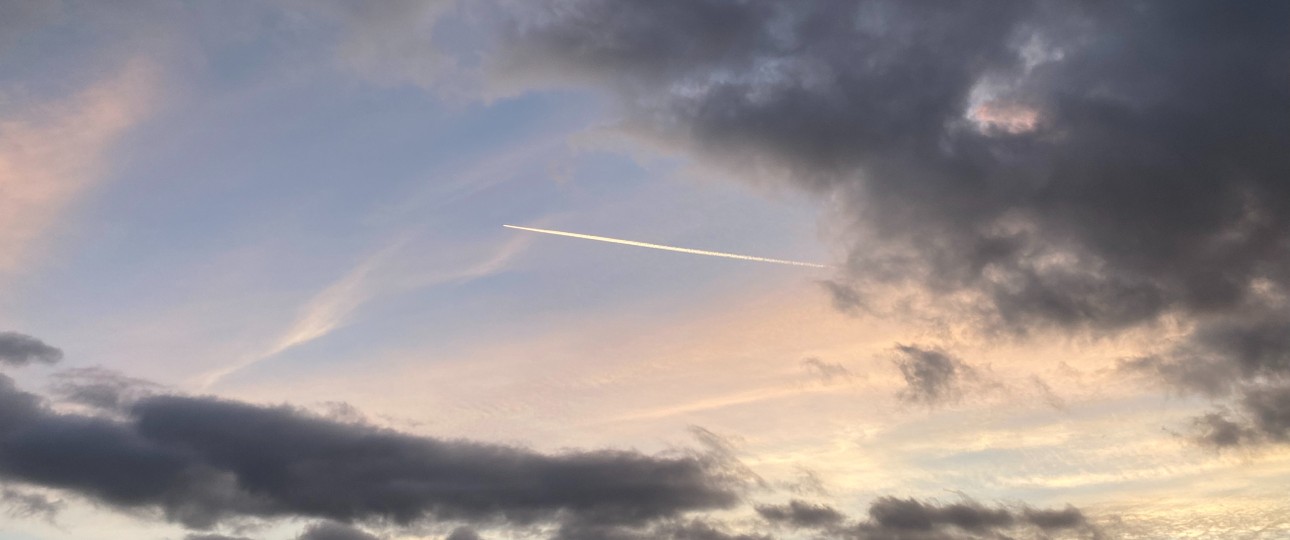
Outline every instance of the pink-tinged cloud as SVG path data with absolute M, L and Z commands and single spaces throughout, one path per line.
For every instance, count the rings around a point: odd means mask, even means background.
M 22 269 L 33 254 L 39 251 L 37 242 L 53 228 L 80 194 L 106 177 L 111 164 L 107 154 L 115 141 L 145 116 L 156 90 L 154 67 L 142 62 L 131 62 L 123 69 L 68 98 L 16 107 L 6 112 L 0 123 L 0 274 L 8 274 Z

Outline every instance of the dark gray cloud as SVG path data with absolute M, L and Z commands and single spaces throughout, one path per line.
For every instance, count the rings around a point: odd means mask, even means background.
M 739 170 L 757 172 L 831 200 L 851 249 L 845 273 L 826 284 L 841 308 L 862 309 L 869 295 L 897 284 L 915 284 L 934 298 L 968 298 L 972 316 L 987 328 L 1025 335 L 1036 329 L 1108 333 L 1155 322 L 1166 315 L 1196 322 L 1198 330 L 1179 345 L 1209 353 L 1163 358 L 1166 380 L 1232 397 L 1253 428 L 1276 440 L 1280 399 L 1253 382 L 1288 371 L 1290 304 L 1290 152 L 1290 36 L 1278 21 L 1290 20 L 1290 4 L 1274 1 L 1219 3 L 1202 1 L 925 3 L 893 0 L 796 2 L 695 0 L 628 1 L 587 0 L 529 5 L 502 32 L 498 67 L 531 81 L 551 80 L 598 86 L 619 96 L 629 129 Z
M 820 282 L 822 286 L 829 294 L 832 300 L 833 306 L 839 311 L 846 313 L 854 314 L 862 312 L 867 307 L 865 299 L 857 289 L 847 284 L 832 280 L 825 280 Z
M 719 527 L 711 523 L 698 520 L 694 520 L 686 523 L 668 525 L 657 529 L 658 535 L 652 538 L 669 538 L 673 540 L 773 540 L 772 536 L 756 533 L 732 532 L 723 527 Z
M 939 350 L 909 345 L 898 345 L 896 364 L 906 383 L 906 387 L 900 392 L 899 397 L 906 402 L 933 405 L 948 401 L 957 400 L 961 395 L 965 379 L 975 378 L 974 369 L 959 359 Z
M 347 524 L 331 522 L 322 522 L 309 526 L 296 540 L 380 540 L 380 537 L 363 530 Z
M 766 520 L 778 524 L 782 523 L 800 528 L 821 528 L 835 526 L 845 519 L 844 515 L 830 506 L 810 503 L 798 500 L 792 500 L 786 505 L 761 505 L 756 507 L 757 513 Z
M 881 249 L 856 249 L 855 270 L 900 266 L 938 287 L 981 290 L 1002 322 L 1021 327 L 1039 323 L 1117 327 L 1140 322 L 1172 307 L 1204 311 L 1237 306 L 1266 270 L 1255 262 L 1285 262 L 1285 246 L 1265 236 L 1285 234 L 1284 197 L 1262 197 L 1286 194 L 1287 158 L 1268 150 L 1287 140 L 1285 113 L 1261 114 L 1287 97 L 1283 77 L 1287 37 L 1259 18 L 1286 14 L 1286 7 L 1253 3 L 1247 12 L 1180 2 L 1138 3 L 1136 8 L 1061 3 L 915 4 L 904 2 L 799 2 L 788 8 L 769 2 L 580 2 L 516 38 L 527 64 L 554 63 L 553 69 L 594 78 L 626 93 L 641 127 L 683 139 L 708 154 L 776 162 L 792 181 L 811 190 L 847 196 L 851 214 L 882 236 Z M 1033 131 L 1012 134 L 973 128 L 972 106 L 1023 107 L 1037 117 Z M 1194 80 L 1199 71 L 1215 74 L 1212 85 L 1174 84 Z M 1212 54 L 1214 39 L 1228 48 L 1228 54 Z M 1263 84 L 1233 89 L 1230 80 Z
M 1245 412 L 1250 416 L 1252 426 L 1261 436 L 1269 438 L 1277 442 L 1285 442 L 1290 439 L 1290 386 L 1283 385 L 1267 386 L 1261 385 L 1247 388 L 1239 402 Z
M 463 526 L 455 529 L 444 539 L 446 540 L 481 540 L 481 536 L 472 528 Z
M 22 366 L 35 362 L 50 364 L 59 362 L 63 357 L 63 352 L 59 349 L 51 346 L 36 338 L 19 333 L 6 331 L 0 333 L 0 365 Z
M 1060 509 L 1042 509 L 1025 505 L 991 506 L 968 499 L 960 502 L 948 503 L 910 498 L 883 497 L 872 502 L 865 517 L 858 519 L 847 516 L 831 507 L 794 500 L 784 505 L 762 505 L 755 507 L 761 516 L 789 535 L 834 540 L 997 540 L 1011 538 L 1070 538 L 1103 539 L 1106 535 L 1078 509 L 1070 505 Z M 735 531 L 722 524 L 699 520 L 656 523 L 646 527 L 594 524 L 566 523 L 554 536 L 558 540 L 773 540 L 773 535 Z
M 1230 419 L 1229 415 L 1221 412 L 1211 412 L 1193 420 L 1194 436 L 1195 440 L 1203 445 L 1218 448 L 1224 448 L 1238 446 L 1249 442 L 1256 437 L 1255 433 L 1248 427 Z
M 0 376 L 0 479 L 69 492 L 120 509 L 159 511 L 167 519 L 198 529 L 247 518 L 325 518 L 301 534 L 301 540 L 357 540 L 378 538 L 348 523 L 372 520 L 406 526 L 424 520 L 518 527 L 555 526 L 552 538 L 560 540 L 771 540 L 768 535 L 737 530 L 705 518 L 706 512 L 734 508 L 751 472 L 731 464 L 733 450 L 728 440 L 694 427 L 712 448 L 706 453 L 661 458 L 622 450 L 542 454 L 514 447 L 412 436 L 364 424 L 340 422 L 284 406 L 268 407 L 206 397 L 152 395 L 133 402 L 114 418 L 53 412 L 38 396 L 17 390 L 9 377 Z M 970 501 L 944 505 L 910 499 L 882 498 L 872 504 L 868 521 L 852 522 L 831 507 L 802 502 L 754 507 L 761 516 L 783 527 L 812 530 L 838 539 L 921 538 L 993 538 L 1030 530 L 1096 532 L 1077 509 L 1041 510 L 1025 507 L 990 507 Z M 454 530 L 452 540 L 478 538 L 472 528 Z M 55 507 L 56 503 L 27 497 L 28 506 Z M 231 537 L 194 534 L 188 540 L 223 540 Z M 10 503 L 20 498 L 4 493 Z
M 571 522 L 565 523 L 557 532 L 552 540 L 774 540 L 771 536 L 755 533 L 735 532 L 722 525 L 696 519 L 687 521 L 676 521 L 659 523 L 646 527 L 639 527 Z
M 786 528 L 818 538 L 844 540 L 948 540 L 1075 537 L 1080 538 L 1103 538 L 1103 533 L 1077 508 L 1070 506 L 1060 509 L 1040 509 L 1024 505 L 990 506 L 968 499 L 960 502 L 944 503 L 907 498 L 883 497 L 871 502 L 866 519 L 854 520 L 828 506 L 792 501 L 786 505 L 761 506 L 756 509 L 764 518 L 782 528 Z
M 1200 323 L 1185 342 L 1164 353 L 1121 361 L 1120 368 L 1127 372 L 1148 374 L 1182 391 L 1226 400 L 1229 407 L 1195 418 L 1193 438 L 1205 445 L 1220 448 L 1265 443 L 1282 443 L 1290 441 L 1290 310 L 1265 311 L 1253 309 L 1238 316 L 1216 318 Z
M 1102 534 L 1079 510 L 1071 506 L 1060 510 L 1038 509 L 1028 507 L 1012 508 L 1000 506 L 992 507 L 971 501 L 946 504 L 890 497 L 884 497 L 873 502 L 869 509 L 869 519 L 854 526 L 850 531 L 852 538 L 868 540 L 891 539 L 908 539 L 933 540 L 1032 537 L 1048 537 L 1053 534 L 1065 533 L 1087 538 L 1101 538 Z
M 930 530 L 942 527 L 953 527 L 970 532 L 983 532 L 989 530 L 1010 527 L 1016 523 L 1017 519 L 1013 512 L 1002 508 L 990 508 L 974 503 L 957 503 L 941 506 L 926 503 L 913 499 L 888 498 L 879 499 L 870 505 L 869 514 L 873 527 L 892 530 Z
M 694 511 L 728 507 L 737 502 L 736 480 L 722 473 L 714 463 L 700 456 L 656 457 L 622 450 L 541 454 L 514 447 L 412 436 L 364 425 L 327 420 L 286 406 L 267 407 L 211 398 L 164 395 L 145 397 L 129 405 L 120 419 L 55 413 L 34 395 L 16 389 L 11 379 L 0 375 L 0 479 L 64 490 L 116 507 L 160 510 L 167 519 L 200 529 L 237 517 L 320 517 L 344 522 L 378 519 L 404 524 L 423 519 L 489 521 L 519 524 L 575 518 L 589 524 L 638 524 Z
M 1238 398 L 1233 400 L 1232 407 L 1223 407 L 1193 420 L 1192 438 L 1201 444 L 1219 449 L 1247 445 L 1266 443 L 1290 443 L 1290 384 L 1280 382 L 1275 384 L 1251 383 L 1241 387 Z

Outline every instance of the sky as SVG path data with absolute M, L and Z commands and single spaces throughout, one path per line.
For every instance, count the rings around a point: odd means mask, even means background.
M 853 540 L 1286 538 L 1290 528 L 1290 153 L 1290 4 L 1275 1 L 981 2 L 686 0 L 338 0 L 255 2 L 0 0 L 0 538 L 18 540 L 494 540 Z

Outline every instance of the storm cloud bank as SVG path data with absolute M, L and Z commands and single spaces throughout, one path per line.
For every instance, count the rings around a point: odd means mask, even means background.
M 401 524 L 427 519 L 520 524 L 571 519 L 594 524 L 635 524 L 695 511 L 729 507 L 738 500 L 735 487 L 715 464 L 694 456 L 659 457 L 624 451 L 594 451 L 548 455 L 514 447 L 415 436 L 315 417 L 286 406 L 268 407 L 212 398 L 165 395 L 145 397 L 127 407 L 123 420 L 54 412 L 36 395 L 18 390 L 8 377 L 0 376 L 0 480 L 65 490 L 122 509 L 158 509 L 166 519 L 201 529 L 238 517 L 319 517 L 338 521 L 381 520 Z
M 715 162 L 817 194 L 833 203 L 850 252 L 846 272 L 828 285 L 840 306 L 859 309 L 870 295 L 911 283 L 933 297 L 951 299 L 987 329 L 1023 335 L 1039 330 L 1107 333 L 1150 325 L 1169 317 L 1195 328 L 1175 349 L 1148 362 L 1148 372 L 1205 373 L 1204 390 L 1233 401 L 1242 441 L 1286 439 L 1290 302 L 1290 106 L 1290 37 L 1281 21 L 1290 20 L 1290 4 L 1268 1 L 1221 3 L 1195 1 L 1083 2 L 741 2 L 710 0 L 615 2 L 588 0 L 530 6 L 503 32 L 501 65 L 513 79 L 595 85 L 620 97 L 629 129 Z
M 268 407 L 212 398 L 159 394 L 138 399 L 113 418 L 54 412 L 39 396 L 18 390 L 10 378 L 0 375 L 0 481 L 65 491 L 123 511 L 156 511 L 161 518 L 200 530 L 253 518 L 321 518 L 301 533 L 300 540 L 376 539 L 376 535 L 348 523 L 373 522 L 400 527 L 439 522 L 464 523 L 450 538 L 480 538 L 472 526 L 548 530 L 553 539 L 772 540 L 770 534 L 736 529 L 711 518 L 716 511 L 740 509 L 747 471 L 732 469 L 724 456 L 652 456 L 622 451 L 577 452 L 547 455 L 515 447 L 413 436 L 368 426 L 325 419 L 286 406 Z M 955 539 L 1064 534 L 1093 538 L 1099 533 L 1077 509 L 1049 510 L 985 506 L 971 501 L 949 504 L 885 497 L 872 503 L 867 520 L 854 520 L 830 506 L 799 501 L 752 507 L 763 519 L 780 529 L 812 531 L 824 538 L 871 540 L 892 538 Z M 51 517 L 63 503 L 6 489 L 3 495 L 14 517 Z M 187 540 L 244 539 L 240 536 L 194 533 Z
M 11 517 L 53 519 L 65 502 L 10 486 L 26 486 L 72 494 L 118 510 L 157 517 L 199 530 L 257 520 L 317 518 L 298 535 L 299 540 L 374 540 L 382 537 L 354 525 L 360 523 L 400 527 L 458 523 L 449 540 L 479 540 L 478 527 L 526 530 L 558 540 L 773 540 L 770 534 L 733 527 L 714 517 L 727 510 L 749 510 L 779 529 L 805 531 L 841 540 L 988 538 L 1009 535 L 1070 533 L 1092 537 L 1099 534 L 1078 509 L 1038 510 L 1027 506 L 989 507 L 970 500 L 951 504 L 885 497 L 872 502 L 867 520 L 854 520 L 829 505 L 794 500 L 782 505 L 755 505 L 746 500 L 750 487 L 767 485 L 735 457 L 727 441 L 702 427 L 691 429 L 708 450 L 659 456 L 614 450 L 544 454 L 518 447 L 409 435 L 359 422 L 344 422 L 285 406 L 265 406 L 223 399 L 174 394 L 155 384 L 97 368 L 76 368 L 56 376 L 53 387 L 59 402 L 79 405 L 99 414 L 59 412 L 44 397 L 18 389 L 11 378 L 0 374 L 0 503 Z M 185 540 L 248 540 L 246 536 L 196 531 Z M 932 354 L 910 346 L 908 353 Z

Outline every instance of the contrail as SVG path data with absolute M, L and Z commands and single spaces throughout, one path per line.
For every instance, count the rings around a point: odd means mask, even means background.
M 776 259 L 720 252 L 702 250 L 670 246 L 606 237 L 510 225 L 502 225 L 508 228 L 540 233 L 571 237 L 648 248 L 678 252 L 692 254 L 780 264 L 816 268 L 828 268 L 828 266 L 814 263 Z

